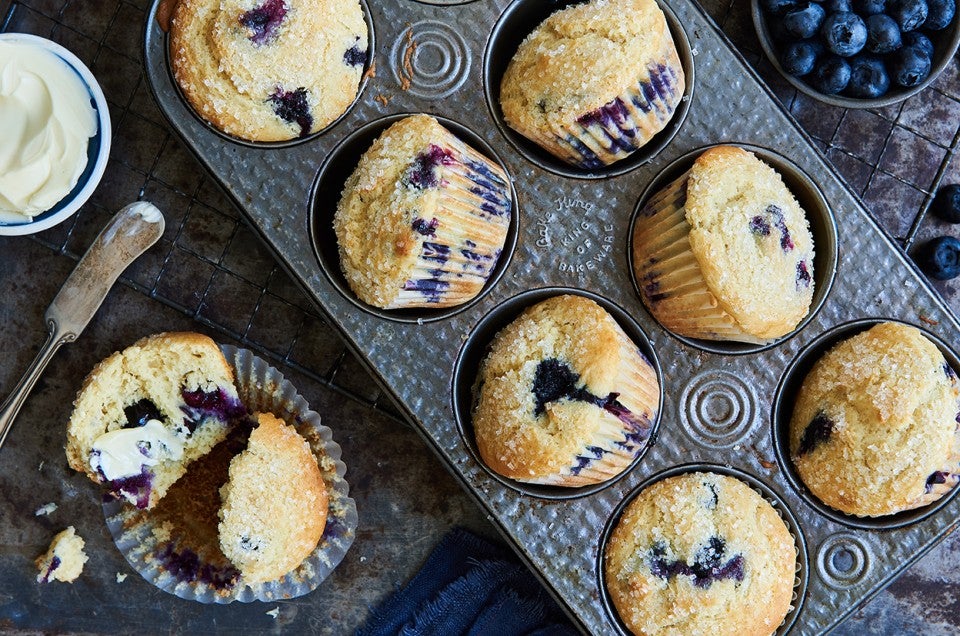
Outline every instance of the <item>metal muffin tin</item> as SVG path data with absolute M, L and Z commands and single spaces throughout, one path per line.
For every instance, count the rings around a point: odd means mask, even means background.
M 145 34 L 145 70 L 161 110 L 203 164 L 209 169 L 282 263 L 324 311 L 377 380 L 583 630 L 603 635 L 620 629 L 605 605 L 598 572 L 602 537 L 620 505 L 649 478 L 688 464 L 712 464 L 750 477 L 795 516 L 799 545 L 806 546 L 806 583 L 780 632 L 817 633 L 830 629 L 960 523 L 960 498 L 953 497 L 899 523 L 872 525 L 821 511 L 801 489 L 774 443 L 774 400 L 778 386 L 792 387 L 785 375 L 799 351 L 835 327 L 864 318 L 892 318 L 922 327 L 947 344 L 960 342 L 960 325 L 750 69 L 699 6 L 689 0 L 664 0 L 689 42 L 686 64 L 695 69 L 686 116 L 658 153 L 642 161 L 591 174 L 558 166 L 502 129 L 494 100 L 506 42 L 515 42 L 536 25 L 532 15 L 564 6 L 567 2 L 484 0 L 450 6 L 394 0 L 362 5 L 373 27 L 375 77 L 366 81 L 355 104 L 334 126 L 302 142 L 278 147 L 236 142 L 209 129 L 181 98 L 168 69 L 166 38 L 155 21 L 156 1 L 149 14 Z M 763 350 L 730 350 L 681 340 L 665 331 L 645 310 L 634 288 L 628 262 L 630 223 L 644 190 L 673 161 L 695 149 L 722 142 L 748 144 L 786 157 L 818 185 L 836 220 L 837 272 L 820 308 L 800 330 Z M 473 453 L 468 424 L 454 415 L 470 395 L 476 344 L 489 336 L 484 317 L 518 309 L 554 288 L 576 289 L 602 298 L 633 337 L 644 336 L 661 370 L 663 403 L 654 443 L 625 475 L 600 487 L 560 498 L 517 488 L 491 475 Z M 328 223 L 339 194 L 317 178 L 329 155 L 365 126 L 390 115 L 425 112 L 448 118 L 484 152 L 504 165 L 514 185 L 516 246 L 504 251 L 503 271 L 475 302 L 457 311 L 388 316 L 363 308 L 339 280 L 328 254 L 336 253 Z

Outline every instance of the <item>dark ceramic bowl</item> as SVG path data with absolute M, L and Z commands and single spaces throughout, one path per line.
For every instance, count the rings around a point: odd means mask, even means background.
M 790 75 L 782 67 L 779 60 L 779 50 L 772 37 L 767 21 L 777 17 L 767 15 L 760 5 L 760 0 L 751 0 L 752 16 L 755 28 L 760 44 L 770 62 L 787 81 L 800 91 L 824 103 L 844 108 L 879 108 L 900 102 L 920 92 L 935 80 L 950 62 L 956 53 L 960 44 L 960 19 L 956 16 L 948 27 L 938 32 L 926 33 L 935 47 L 929 76 L 918 85 L 910 88 L 900 87 L 893 83 L 886 94 L 877 98 L 855 98 L 842 95 L 830 95 L 819 92 L 806 82 L 804 78 Z

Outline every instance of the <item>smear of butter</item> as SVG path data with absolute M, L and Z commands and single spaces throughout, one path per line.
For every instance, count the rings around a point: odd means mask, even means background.
M 179 460 L 183 454 L 183 442 L 160 421 L 151 418 L 144 426 L 119 429 L 105 433 L 97 438 L 93 444 L 94 455 L 90 458 L 92 467 L 101 471 L 106 479 L 111 481 L 141 474 L 143 466 L 153 466 L 166 459 Z
M 0 220 L 8 222 L 23 222 L 53 207 L 73 189 L 86 166 L 89 138 L 96 134 L 98 126 L 89 91 L 75 72 L 59 57 L 35 44 L 26 42 L 0 42 L 0 130 Z

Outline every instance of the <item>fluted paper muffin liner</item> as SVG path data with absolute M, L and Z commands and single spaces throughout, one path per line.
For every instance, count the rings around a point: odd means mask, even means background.
M 777 340 L 759 338 L 743 330 L 732 316 L 726 312 L 706 283 L 699 262 L 692 252 L 689 240 L 690 226 L 686 219 L 685 207 L 689 171 L 652 197 L 645 205 L 636 222 L 632 242 L 634 269 L 643 302 L 654 317 L 667 329 L 679 335 L 710 340 L 736 341 L 762 345 Z
M 471 300 L 482 290 L 500 257 L 506 238 L 511 216 L 511 195 L 506 175 L 492 162 L 464 144 L 451 134 L 440 148 L 454 158 L 443 166 L 443 179 L 438 190 L 439 199 L 435 213 L 438 227 L 425 226 L 421 231 L 426 236 L 420 253 L 404 285 L 388 308 L 438 308 L 456 306 Z
M 316 589 L 342 560 L 353 541 L 358 520 L 355 503 L 349 496 L 349 486 L 344 477 L 346 466 L 341 460 L 341 449 L 333 439 L 331 430 L 322 424 L 320 417 L 280 372 L 247 350 L 225 345 L 220 348 L 235 371 L 237 388 L 241 399 L 250 412 L 270 412 L 294 427 L 307 441 L 318 462 L 329 498 L 326 524 L 320 542 L 311 554 L 294 570 L 278 580 L 250 585 L 244 583 L 228 584 L 238 573 L 221 554 L 218 545 L 199 546 L 185 543 L 180 535 L 181 529 L 195 525 L 196 520 L 185 515 L 175 523 L 157 517 L 154 511 L 140 510 L 112 499 L 104 501 L 103 508 L 108 527 L 118 548 L 130 564 L 144 579 L 163 590 L 185 599 L 206 603 L 269 601 L 299 597 Z
M 626 88 L 621 94 L 595 110 L 581 115 L 575 120 L 564 125 L 558 125 L 550 134 L 545 131 L 529 129 L 522 132 L 555 155 L 579 168 L 594 169 L 609 165 L 627 157 L 647 143 L 668 124 L 681 100 L 685 87 L 685 77 L 674 42 L 667 30 L 659 53 L 647 63 L 636 83 Z

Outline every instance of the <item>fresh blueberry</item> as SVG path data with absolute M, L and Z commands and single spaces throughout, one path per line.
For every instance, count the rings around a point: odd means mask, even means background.
M 925 29 L 933 31 L 941 30 L 947 27 L 952 21 L 956 12 L 956 5 L 955 0 L 927 0 L 928 10 L 928 14 L 926 19 L 922 26 Z
M 827 13 L 844 12 L 849 12 L 853 11 L 851 0 L 826 0 L 823 5 Z
M 868 35 L 865 47 L 867 51 L 877 54 L 883 54 L 891 52 L 900 47 L 902 42 L 900 29 L 895 20 L 884 14 L 876 14 L 868 17 L 866 21 Z
M 929 75 L 931 67 L 931 58 L 925 51 L 915 47 L 903 47 L 891 56 L 890 72 L 893 80 L 901 86 L 906 87 L 916 86 L 923 82 Z
M 823 7 L 819 4 L 812 2 L 807 2 L 792 10 L 783 17 L 783 23 L 786 30 L 789 34 L 798 39 L 804 39 L 812 37 L 818 30 L 822 24 L 826 15 Z
M 915 47 L 927 53 L 927 54 L 932 60 L 934 52 L 934 46 L 931 40 L 925 35 L 917 31 L 902 34 L 902 43 L 904 47 Z
M 952 223 L 960 223 L 960 184 L 951 184 L 940 188 L 932 204 L 931 208 L 936 215 L 945 221 Z
M 849 57 L 858 53 L 865 45 L 867 38 L 867 27 L 863 20 L 855 13 L 847 12 L 839 12 L 827 16 L 823 23 L 821 31 L 826 47 L 833 53 L 842 57 Z
M 822 54 L 823 48 L 820 43 L 812 40 L 803 40 L 805 41 L 795 42 L 790 44 L 781 52 L 780 62 L 785 72 L 796 77 L 800 77 L 809 74 L 814 68 L 818 57 Z
M 890 0 L 888 8 L 888 13 L 898 24 L 902 32 L 909 32 L 921 26 L 926 21 L 928 14 L 928 6 L 926 0 Z
M 890 79 L 884 63 L 878 58 L 870 56 L 863 55 L 854 57 L 850 59 L 851 76 L 850 81 L 845 92 L 854 98 L 875 98 L 884 95 L 890 87 Z
M 837 94 L 845 89 L 850 80 L 851 70 L 847 61 L 839 56 L 829 55 L 819 61 L 812 74 L 810 81 L 814 88 L 825 94 Z
M 960 240 L 951 236 L 940 236 L 925 244 L 917 256 L 918 261 L 922 269 L 932 278 L 938 280 L 950 280 L 960 275 Z
M 853 11 L 862 16 L 866 16 L 884 13 L 886 12 L 886 0 L 853 0 Z
M 782 16 L 799 5 L 800 4 L 799 0 L 761 0 L 761 6 L 770 14 L 777 16 Z

